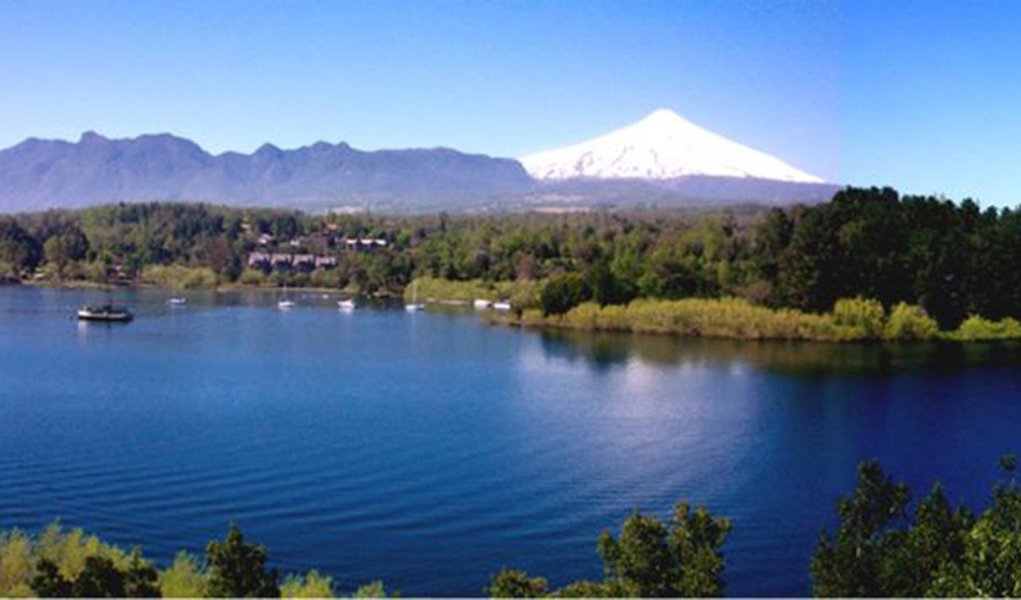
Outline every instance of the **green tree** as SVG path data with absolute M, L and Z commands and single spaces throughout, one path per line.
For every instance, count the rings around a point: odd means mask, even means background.
M 48 598 L 52 598 L 67 597 L 71 596 L 71 583 L 62 577 L 56 564 L 51 560 L 44 558 L 40 558 L 37 563 L 36 568 L 36 573 L 32 581 L 31 587 L 39 597 Z
M 163 596 L 177 598 L 201 598 L 206 596 L 207 577 L 194 557 L 185 552 L 181 552 L 176 555 L 172 564 L 160 574 L 159 585 Z
M 70 596 L 81 598 L 104 598 L 127 597 L 124 573 L 118 570 L 110 559 L 98 556 L 90 556 L 85 559 L 85 567 L 81 573 L 71 585 Z
M 207 591 L 208 597 L 279 597 L 278 575 L 276 570 L 267 570 L 266 566 L 267 556 L 265 548 L 246 543 L 242 531 L 232 523 L 224 541 L 212 541 L 207 545 L 206 560 L 209 576 Z
M 969 597 L 1021 597 L 1021 492 L 1014 477 L 1017 463 L 1014 455 L 1001 458 L 1001 466 L 1010 479 L 994 485 L 992 505 L 984 511 L 967 533 L 963 541 L 963 557 L 959 560 L 945 560 L 934 583 L 928 591 L 930 595 Z
M 866 597 L 883 596 L 887 585 L 884 575 L 884 553 L 887 543 L 893 539 L 883 535 L 896 523 L 906 519 L 906 509 L 910 501 L 910 492 L 904 483 L 895 484 L 875 461 L 867 461 L 858 467 L 858 484 L 852 496 L 839 500 L 837 507 L 840 524 L 835 539 L 831 540 L 824 532 L 820 532 L 819 545 L 811 564 L 814 595 L 825 597 Z
M 685 596 L 721 596 L 725 585 L 722 576 L 725 564 L 721 548 L 731 527 L 729 519 L 713 518 L 703 506 L 693 511 L 688 504 L 680 503 L 668 523 L 663 523 L 654 518 L 636 513 L 627 519 L 618 539 L 605 530 L 599 538 L 598 549 L 607 570 L 608 579 L 621 585 L 631 595 L 646 597 Z
M 483 592 L 489 596 L 496 598 L 537 598 L 547 596 L 549 592 L 547 579 L 540 577 L 532 577 L 523 571 L 504 568 L 492 577 L 491 583 Z
M 312 569 L 306 576 L 290 575 L 285 579 L 280 589 L 280 594 L 282 598 L 334 598 L 332 579 L 328 576 L 323 575 Z
M 591 292 L 587 282 L 580 274 L 574 273 L 555 275 L 544 286 L 540 295 L 540 304 L 544 315 L 558 315 L 566 313 L 572 308 L 585 301 L 591 297 Z

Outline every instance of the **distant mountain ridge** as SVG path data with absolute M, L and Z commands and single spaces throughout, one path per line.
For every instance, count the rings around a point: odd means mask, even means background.
M 288 151 L 267 143 L 251 154 L 235 152 L 210 154 L 193 141 L 169 134 L 151 134 L 125 139 L 111 139 L 88 131 L 76 142 L 30 138 L 0 153 L 0 213 L 89 206 L 114 202 L 169 201 L 200 201 L 241 206 L 281 206 L 312 210 L 372 210 L 392 212 L 471 211 L 639 206 L 675 207 L 732 204 L 785 204 L 828 200 L 838 188 L 766 154 L 701 129 L 671 111 L 658 110 L 637 123 L 581 143 L 515 160 L 465 153 L 446 148 L 362 151 L 343 143 L 320 142 Z
M 267 143 L 251 154 L 232 152 L 212 155 L 190 140 L 168 134 L 144 135 L 129 139 L 112 139 L 87 131 L 77 143 L 31 138 L 0 153 L 0 211 L 10 212 L 56 207 L 78 207 L 118 201 L 205 201 L 239 205 L 281 205 L 317 209 L 350 205 L 361 208 L 371 207 L 448 205 L 525 192 L 534 184 L 517 161 L 463 153 L 447 148 L 361 151 L 344 144 L 319 143 L 287 151 Z

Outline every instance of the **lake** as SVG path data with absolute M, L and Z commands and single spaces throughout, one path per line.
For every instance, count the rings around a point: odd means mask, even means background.
M 167 306 L 168 290 L 96 291 L 8 287 L 0 291 L 0 526 L 37 531 L 56 518 L 124 546 L 141 545 L 148 556 L 167 562 L 180 548 L 199 553 L 234 520 L 252 540 L 267 545 L 272 563 L 287 572 L 317 568 L 333 576 L 343 592 L 378 578 L 407 595 L 477 595 L 501 566 L 521 567 L 558 585 L 603 572 L 594 544 L 602 528 L 616 528 L 634 508 L 665 517 L 682 498 L 734 521 L 725 549 L 729 595 L 809 595 L 808 565 L 820 527 L 833 525 L 835 500 L 853 489 L 857 463 L 877 457 L 891 474 L 908 481 L 918 496 L 939 478 L 951 499 L 985 507 L 1000 455 L 1021 449 L 1021 351 L 1010 345 L 877 347 L 691 340 L 623 335 L 553 334 L 487 325 L 470 311 L 336 310 L 336 297 L 290 292 L 300 306 L 281 312 L 274 292 L 193 293 L 186 308 Z M 70 318 L 78 305 L 108 298 L 130 305 L 138 318 L 129 325 L 84 324 Z

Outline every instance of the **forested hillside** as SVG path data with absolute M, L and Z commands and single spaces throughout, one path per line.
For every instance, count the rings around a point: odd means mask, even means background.
M 399 294 L 414 277 L 486 282 L 534 281 L 540 289 L 558 286 L 568 294 L 552 312 L 563 312 L 586 300 L 602 305 L 623 304 L 637 298 L 674 299 L 740 297 L 761 306 L 818 312 L 830 310 L 838 299 L 858 296 L 875 299 L 888 309 L 900 302 L 919 305 L 944 328 L 953 328 L 973 313 L 996 319 L 1021 315 L 1021 211 L 980 207 L 969 199 L 959 203 L 936 197 L 900 196 L 895 190 L 847 188 L 825 204 L 790 208 L 733 210 L 710 213 L 651 211 L 511 214 L 488 216 L 447 216 L 310 215 L 292 211 L 229 208 L 200 204 L 120 204 L 75 211 L 59 211 L 0 217 L 0 273 L 9 281 L 157 283 L 187 287 L 231 284 L 339 287 L 365 294 Z

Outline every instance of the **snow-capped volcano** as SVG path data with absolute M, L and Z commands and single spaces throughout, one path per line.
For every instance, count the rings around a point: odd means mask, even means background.
M 795 183 L 824 183 L 822 179 L 799 170 L 774 157 L 727 139 L 698 126 L 667 109 L 659 109 L 634 124 L 572 146 L 543 152 L 519 159 L 529 175 L 540 180 L 560 180 L 576 178 L 609 179 L 641 179 L 664 180 L 696 176 L 763 179 Z

